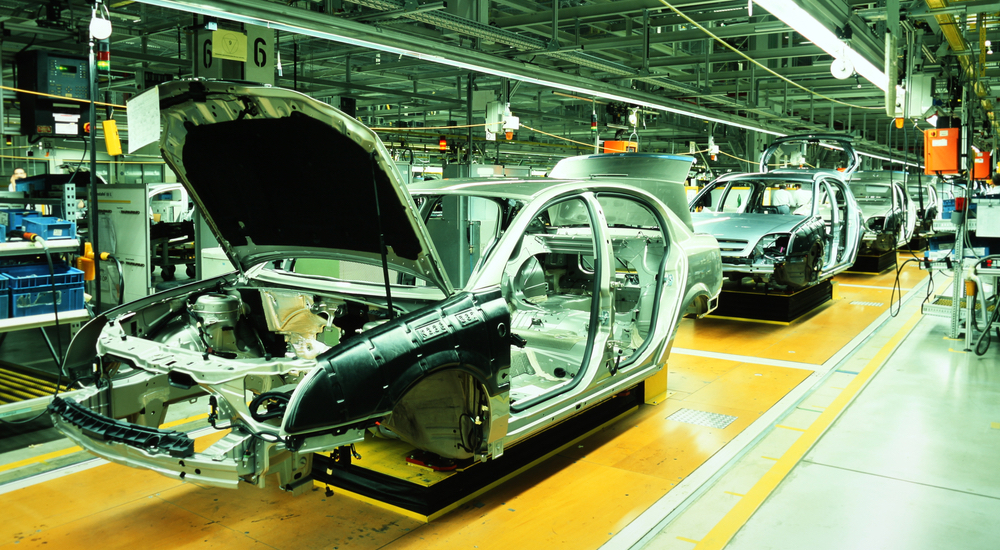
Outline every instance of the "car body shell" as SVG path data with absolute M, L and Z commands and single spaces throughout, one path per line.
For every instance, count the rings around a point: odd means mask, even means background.
M 863 171 L 854 173 L 851 177 L 851 189 L 862 210 L 864 230 L 862 241 L 861 253 L 872 253 L 879 254 L 906 247 L 914 235 L 917 221 L 917 207 L 905 188 L 905 180 L 893 178 L 894 174 L 890 172 L 871 172 Z
M 705 314 L 715 306 L 721 287 L 720 253 L 714 237 L 696 233 L 655 195 L 623 178 L 484 182 L 447 180 L 421 183 L 408 191 L 376 134 L 339 111 L 296 92 L 246 84 L 192 80 L 159 87 L 165 129 L 160 147 L 238 271 L 171 289 L 106 312 L 85 325 L 72 342 L 65 364 L 69 372 L 95 374 L 83 398 L 54 400 L 49 410 L 55 426 L 83 448 L 112 461 L 207 485 L 234 487 L 244 481 L 263 487 L 268 474 L 277 474 L 280 487 L 297 492 L 308 486 L 313 452 L 340 452 L 367 437 L 392 437 L 447 459 L 475 461 L 501 457 L 504 449 L 631 387 L 663 368 L 679 321 L 685 313 Z M 446 203 L 474 198 L 493 215 L 495 236 L 471 270 L 452 283 L 454 258 L 442 258 L 436 244 L 469 236 L 465 225 L 433 236 L 427 224 L 448 225 Z M 158 429 L 169 405 L 208 394 L 212 427 L 230 430 L 218 443 L 199 453 L 185 434 Z M 318 162 L 273 166 L 255 140 L 278 129 L 296 137 L 325 137 L 335 141 L 308 144 L 316 153 L 336 151 L 337 172 Z M 287 177 L 284 199 L 257 204 L 276 177 Z M 323 208 L 309 216 L 300 198 Z
M 848 137 L 836 135 L 791 136 L 777 140 L 762 154 L 762 172 L 723 176 L 706 185 L 689 203 L 694 230 L 710 233 L 720 242 L 724 271 L 730 279 L 742 281 L 746 277 L 769 285 L 797 289 L 817 284 L 850 267 L 858 254 L 862 232 L 860 208 L 848 185 L 851 172 L 859 163 Z M 786 152 L 784 159 L 806 164 L 808 159 L 819 165 L 818 157 L 831 164 L 828 153 L 838 151 L 842 170 L 831 168 L 789 168 L 771 169 L 770 164 L 782 151 Z M 803 152 L 812 149 L 814 159 Z M 780 193 L 786 193 L 784 200 L 777 200 Z

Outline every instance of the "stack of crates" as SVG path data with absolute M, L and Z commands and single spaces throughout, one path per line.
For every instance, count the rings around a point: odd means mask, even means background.
M 0 267 L 0 277 L 4 278 L 7 289 L 1 292 L 9 301 L 9 306 L 4 305 L 4 312 L 9 307 L 9 317 L 17 317 L 53 313 L 53 301 L 60 312 L 84 309 L 84 280 L 82 271 L 64 264 L 53 265 L 54 277 L 50 274 L 48 264 L 31 265 Z

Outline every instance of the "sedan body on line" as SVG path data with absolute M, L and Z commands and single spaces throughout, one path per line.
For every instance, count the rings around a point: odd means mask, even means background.
M 268 474 L 277 474 L 280 487 L 294 492 L 309 485 L 313 453 L 343 450 L 368 437 L 394 437 L 444 460 L 471 461 L 502 457 L 505 449 L 638 383 L 663 368 L 680 318 L 687 313 L 703 315 L 716 305 L 722 281 L 719 246 L 713 237 L 698 234 L 648 188 L 682 184 L 692 160 L 688 157 L 665 159 L 679 172 L 643 187 L 626 177 L 518 180 L 442 180 L 405 186 L 386 148 L 372 131 L 335 108 L 294 91 L 242 83 L 189 80 L 159 86 L 163 131 L 161 150 L 237 270 L 231 273 L 158 293 L 99 315 L 77 334 L 67 354 L 66 368 L 77 375 L 90 371 L 93 382 L 80 400 L 56 399 L 49 408 L 56 427 L 84 448 L 111 461 L 203 484 L 232 488 L 244 481 L 263 487 Z M 211 425 L 230 432 L 203 452 L 196 452 L 188 435 L 158 428 L 169 405 L 208 394 Z M 276 139 L 295 139 L 296 158 L 287 160 L 273 153 Z
M 890 171 L 864 171 L 853 174 L 851 181 L 851 189 L 861 208 L 864 220 L 861 253 L 872 253 L 879 254 L 906 247 L 914 235 L 918 216 L 916 204 L 907 193 L 904 179 L 897 174 Z
M 722 176 L 702 188 L 689 204 L 694 229 L 711 234 L 719 241 L 722 253 L 723 270 L 730 279 L 740 281 L 749 277 L 755 282 L 793 290 L 817 284 L 850 267 L 856 259 L 862 234 L 861 212 L 848 183 L 850 175 L 859 164 L 858 156 L 850 145 L 851 137 L 835 135 L 806 135 L 781 138 L 772 143 L 762 156 L 760 172 Z

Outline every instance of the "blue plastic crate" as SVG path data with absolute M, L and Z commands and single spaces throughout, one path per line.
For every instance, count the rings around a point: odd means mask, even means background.
M 5 242 L 6 238 L 7 227 L 5 225 L 1 224 L 0 225 L 0 243 L 1 243 Z
M 84 292 L 83 283 L 75 284 L 55 285 L 54 291 L 51 287 L 20 291 L 10 288 L 10 301 L 11 317 L 20 317 L 43 314 L 53 313 L 53 299 L 59 312 L 64 312 L 83 309 L 84 305 Z
M 26 181 L 17 181 L 15 184 L 17 192 L 44 191 L 45 189 L 46 182 L 44 178 L 37 178 L 33 177 Z
M 9 229 L 23 229 L 24 224 L 22 219 L 29 217 L 40 217 L 41 213 L 33 210 L 19 209 L 0 209 L 0 224 L 4 225 Z
M 65 264 L 54 264 L 53 269 L 54 277 L 49 274 L 49 268 L 47 264 L 0 267 L 0 275 L 9 289 L 2 294 L 9 297 L 9 317 L 20 317 L 53 312 L 53 300 L 60 312 L 84 309 L 84 284 L 82 271 Z
M 76 226 L 75 222 L 68 221 L 53 217 L 34 217 L 23 219 L 25 231 L 38 234 L 45 240 L 71 239 L 76 237 Z
M 54 281 L 50 274 L 48 264 L 39 264 L 4 267 L 0 268 L 0 275 L 5 275 L 7 286 L 13 290 L 31 289 L 54 284 L 58 285 L 65 284 L 79 284 L 82 289 L 83 281 L 83 271 L 62 263 L 57 263 L 53 265 Z
M 4 274 L 0 273 L 0 319 L 5 319 L 10 317 L 9 297 L 10 293 L 7 289 L 7 282 L 8 278 Z

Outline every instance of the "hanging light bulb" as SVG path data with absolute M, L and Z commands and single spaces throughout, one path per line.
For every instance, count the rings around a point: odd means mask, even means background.
M 507 103 L 504 110 L 503 117 L 503 128 L 506 140 L 511 140 L 513 137 L 513 132 L 520 127 L 519 117 L 512 115 L 509 107 L 509 103 Z
M 107 7 L 102 2 L 96 2 L 92 10 L 92 18 L 90 24 L 90 33 L 93 38 L 99 40 L 105 40 L 109 38 L 112 33 L 112 25 L 109 19 L 110 17 Z

